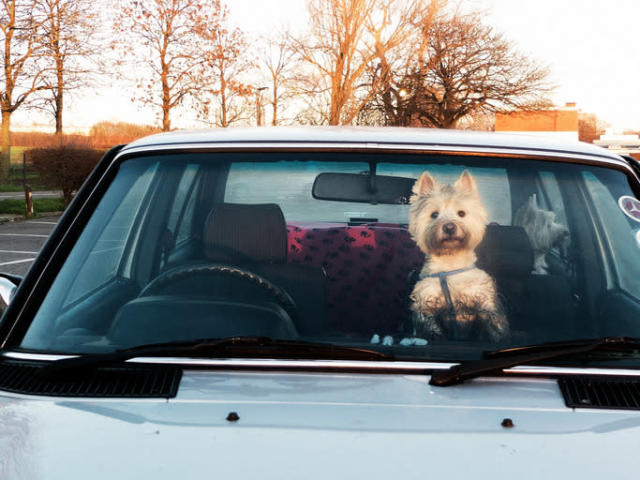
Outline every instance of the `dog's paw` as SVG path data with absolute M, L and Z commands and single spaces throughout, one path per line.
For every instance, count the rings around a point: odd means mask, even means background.
M 382 345 L 386 346 L 390 346 L 394 344 L 394 341 L 393 337 L 388 335 L 383 337 L 381 342 L 380 336 L 378 334 L 374 334 L 370 340 L 370 344 L 374 344 L 376 345 L 382 343 Z
M 414 312 L 413 316 L 414 328 L 414 335 L 416 334 L 425 336 L 429 338 L 437 338 L 443 336 L 443 331 L 437 320 L 435 315 L 418 312 Z
M 392 336 L 388 335 L 384 336 L 381 341 L 380 337 L 378 334 L 374 334 L 370 340 L 370 344 L 374 344 L 376 345 L 381 343 L 382 345 L 387 346 L 392 346 L 394 343 L 394 339 Z
M 510 331 L 509 324 L 507 319 L 504 315 L 497 313 L 493 313 L 495 314 L 488 315 L 486 325 L 489 336 L 491 340 L 495 342 L 499 342 L 507 340 L 510 335 Z
M 428 344 L 428 341 L 426 339 L 415 337 L 404 337 L 399 343 L 404 346 L 423 346 Z

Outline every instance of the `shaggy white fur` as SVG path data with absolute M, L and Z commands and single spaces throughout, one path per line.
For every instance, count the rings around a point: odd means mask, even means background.
M 558 245 L 566 238 L 569 233 L 567 227 L 562 224 L 557 222 L 555 212 L 539 208 L 537 200 L 536 194 L 532 194 L 528 199 L 516 212 L 513 223 L 514 225 L 523 227 L 529 238 L 534 252 L 534 261 L 533 272 L 537 274 L 544 274 L 548 273 L 548 266 L 546 260 L 546 255 L 549 250 Z

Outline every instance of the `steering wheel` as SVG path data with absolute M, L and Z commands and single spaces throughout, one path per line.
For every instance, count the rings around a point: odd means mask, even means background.
M 292 320 L 296 319 L 298 315 L 298 310 L 295 303 L 289 294 L 283 289 L 262 276 L 252 271 L 239 267 L 220 264 L 194 264 L 190 265 L 185 265 L 174 268 L 162 273 L 155 278 L 140 292 L 139 297 L 154 295 L 158 293 L 164 288 L 169 285 L 190 276 L 204 274 L 234 277 L 257 286 L 264 290 L 275 300 L 278 305 L 282 307 Z

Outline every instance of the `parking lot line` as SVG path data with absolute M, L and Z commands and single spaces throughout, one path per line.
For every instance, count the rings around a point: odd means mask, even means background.
M 39 221 L 32 220 L 28 220 L 28 223 L 31 224 L 42 224 L 53 225 L 57 225 L 57 222 Z
M 29 262 L 33 261 L 35 258 L 34 256 L 34 258 L 30 258 L 26 259 L 12 261 L 0 263 L 0 267 L 1 266 L 16 264 L 22 263 Z
M 48 238 L 49 236 L 50 235 L 33 234 L 13 233 L 0 233 L 0 236 L 18 236 L 31 237 Z
M 0 248 L 0 253 L 7 253 L 26 254 L 37 254 L 40 252 L 34 251 L 25 251 L 7 250 L 1 250 Z

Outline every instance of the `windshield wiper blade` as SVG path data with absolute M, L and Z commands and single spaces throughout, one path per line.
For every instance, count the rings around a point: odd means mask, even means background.
M 42 375 L 49 375 L 77 369 L 91 369 L 115 363 L 120 363 L 135 357 L 154 356 L 214 356 L 224 354 L 229 357 L 230 350 L 236 350 L 232 353 L 254 354 L 260 357 L 270 353 L 276 358 L 337 358 L 343 360 L 394 360 L 393 355 L 361 348 L 322 343 L 294 340 L 282 340 L 259 336 L 240 336 L 217 339 L 207 339 L 161 343 L 142 345 L 109 353 L 99 354 L 84 354 L 79 356 L 57 360 L 50 363 L 38 372 Z
M 498 373 L 507 368 L 538 361 L 549 360 L 555 358 L 568 357 L 598 350 L 623 351 L 627 350 L 640 349 L 640 339 L 631 337 L 603 337 L 601 338 L 563 342 L 553 342 L 498 350 L 486 353 L 484 359 L 465 362 L 443 371 L 434 372 L 429 383 L 435 386 L 446 386 L 455 385 L 476 377 L 494 373 Z
M 623 351 L 636 348 L 640 348 L 640 338 L 628 337 L 601 337 L 597 338 L 569 340 L 570 341 L 548 342 L 537 344 L 512 347 L 486 352 L 484 358 L 504 358 L 525 353 L 552 351 L 554 349 L 561 349 L 591 345 L 595 345 L 597 350 L 604 350 Z

